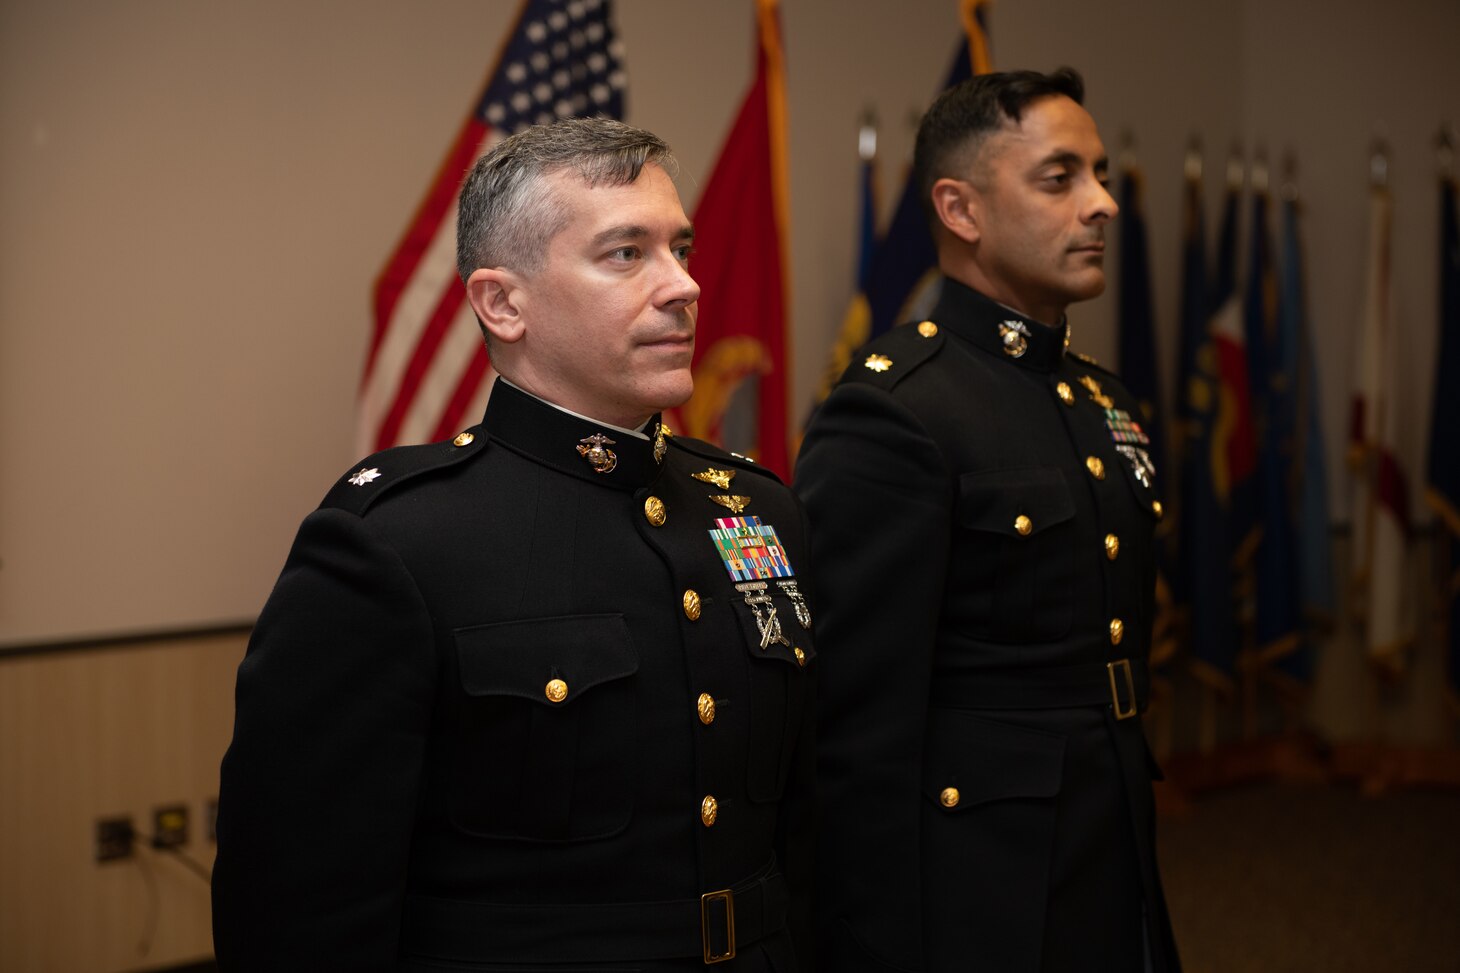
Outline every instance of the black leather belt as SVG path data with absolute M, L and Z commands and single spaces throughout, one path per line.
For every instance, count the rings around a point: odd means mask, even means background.
M 737 951 L 785 927 L 788 898 L 785 882 L 773 859 L 760 871 L 732 887 L 687 900 L 546 905 L 481 903 L 409 893 L 404 905 L 400 948 L 405 955 L 468 962 L 560 963 L 665 959 L 699 956 L 709 965 L 735 957 Z
M 1144 709 L 1149 695 L 1149 671 L 1144 657 L 1057 667 L 1036 667 L 1006 670 L 966 670 L 955 673 L 934 672 L 931 686 L 931 698 L 935 704 L 972 709 L 1052 709 L 1102 705 L 1111 705 L 1117 719 L 1125 719 Z

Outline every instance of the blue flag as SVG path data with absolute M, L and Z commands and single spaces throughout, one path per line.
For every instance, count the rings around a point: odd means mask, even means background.
M 1453 698 L 1460 706 L 1460 598 L 1456 598 L 1456 582 L 1460 577 L 1460 401 L 1446 392 L 1446 381 L 1460 369 L 1460 216 L 1457 212 L 1457 186 L 1453 177 L 1445 177 L 1440 184 L 1441 228 L 1439 243 L 1440 339 L 1429 449 L 1427 497 L 1448 536 L 1448 543 L 1438 547 L 1447 556 L 1443 567 L 1444 593 L 1448 602 L 1448 684 Z
M 1277 284 L 1273 267 L 1269 215 L 1270 198 L 1265 186 L 1253 192 L 1251 236 L 1252 259 L 1246 306 L 1247 352 L 1258 422 L 1256 487 L 1255 494 L 1259 531 L 1255 557 L 1255 646 L 1261 660 L 1270 665 L 1296 653 L 1302 641 L 1293 501 L 1290 485 L 1297 480 L 1297 333 L 1282 326 L 1278 313 Z M 1292 674 L 1307 678 L 1303 666 Z
M 1218 439 L 1216 426 L 1222 389 L 1216 348 L 1208 327 L 1219 297 L 1227 296 L 1208 279 L 1199 160 L 1189 164 L 1184 194 L 1183 265 L 1180 349 L 1181 380 L 1177 406 L 1179 420 L 1180 522 L 1178 569 L 1179 589 L 1188 607 L 1189 639 L 1193 670 L 1206 683 L 1230 690 L 1237 643 L 1236 620 L 1232 609 L 1228 512 L 1217 483 L 1218 469 L 1225 466 L 1224 443 Z
M 1311 636 L 1332 626 L 1336 611 L 1326 455 L 1321 425 L 1319 384 L 1312 337 L 1307 320 L 1303 263 L 1299 232 L 1300 205 L 1296 198 L 1287 198 L 1282 205 L 1282 264 L 1279 306 L 1279 329 L 1285 344 L 1296 352 L 1295 372 L 1298 384 L 1293 401 L 1297 448 L 1295 540 L 1301 625 L 1309 636 L 1301 648 L 1281 661 L 1281 668 L 1292 677 L 1311 683 L 1316 642 Z

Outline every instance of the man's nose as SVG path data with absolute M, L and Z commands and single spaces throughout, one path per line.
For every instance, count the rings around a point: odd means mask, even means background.
M 669 259 L 660 290 L 660 307 L 675 308 L 690 305 L 697 301 L 700 295 L 700 287 L 689 273 L 687 267 L 677 259 Z
M 1091 223 L 1104 223 L 1114 219 L 1119 212 L 1119 207 L 1106 185 L 1094 180 L 1091 196 L 1087 203 L 1085 221 Z

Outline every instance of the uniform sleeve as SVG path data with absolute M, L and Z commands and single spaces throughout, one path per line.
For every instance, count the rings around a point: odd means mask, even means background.
M 432 704 L 436 669 L 430 619 L 415 584 L 397 554 L 353 514 L 325 508 L 307 518 L 260 618 L 238 673 L 234 737 L 222 765 L 213 894 L 214 941 L 221 970 L 394 970 L 414 810 Z
M 920 880 L 920 777 L 934 635 L 943 593 L 949 539 L 950 479 L 939 452 L 917 419 L 886 392 L 867 385 L 845 383 L 826 400 L 807 433 L 794 482 L 810 514 L 818 647 L 818 781 L 822 809 L 817 856 L 818 969 L 917 970 L 923 969 Z

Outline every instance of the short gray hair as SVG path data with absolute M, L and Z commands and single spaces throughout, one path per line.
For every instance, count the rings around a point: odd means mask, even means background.
M 677 165 L 667 144 L 651 133 L 608 118 L 572 118 L 525 129 L 503 140 L 473 166 L 460 192 L 457 228 L 457 269 L 463 282 L 479 267 L 501 267 L 530 275 L 541 269 L 550 239 L 566 225 L 568 212 L 543 178 L 562 170 L 576 171 L 590 186 L 634 183 L 645 165 L 656 164 L 673 176 Z

